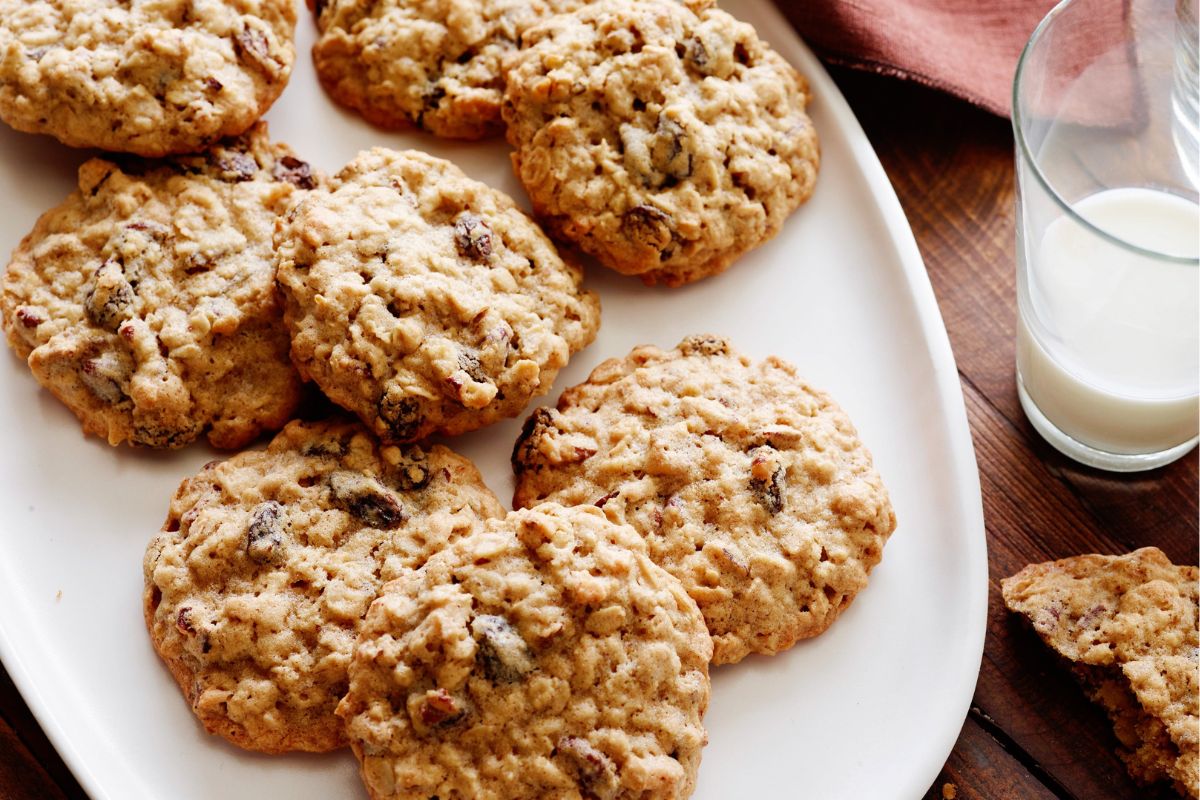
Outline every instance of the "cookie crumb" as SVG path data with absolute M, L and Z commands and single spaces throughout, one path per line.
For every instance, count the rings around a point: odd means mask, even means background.
M 942 796 L 943 800 L 955 800 L 957 797 L 957 788 L 955 784 L 951 782 L 946 782 L 942 788 Z

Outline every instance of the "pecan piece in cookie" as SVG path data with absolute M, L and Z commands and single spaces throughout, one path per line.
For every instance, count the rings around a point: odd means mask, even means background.
M 729 342 L 725 339 L 717 336 L 702 334 L 695 334 L 684 338 L 678 346 L 679 351 L 684 355 L 723 356 L 729 354 Z
M 179 632 L 185 635 L 193 635 L 197 632 L 190 618 L 191 608 L 184 606 L 179 609 L 176 618 L 176 627 Z
M 477 355 L 470 352 L 464 351 L 459 354 L 458 361 L 458 365 L 461 370 L 465 372 L 470 379 L 478 383 L 488 383 L 489 379 L 481 364 Z
M 129 440 L 136 445 L 153 448 L 175 448 L 183 446 L 195 438 L 201 426 L 197 424 L 193 424 L 180 428 L 168 428 L 157 424 L 135 420 L 134 428 Z
M 339 458 L 345 454 L 347 449 L 346 442 L 335 435 L 322 438 L 317 438 L 305 443 L 301 449 L 301 454 L 307 456 L 330 457 Z
M 778 514 L 784 507 L 783 485 L 784 469 L 779 464 L 770 447 L 760 447 L 751 452 L 751 460 L 749 487 L 757 501 L 772 514 Z
M 486 676 L 495 683 L 514 683 L 521 680 L 537 667 L 526 642 L 504 617 L 493 615 L 479 615 L 472 621 L 470 626 L 478 645 L 477 655 Z
M 20 307 L 16 313 L 16 318 L 24 328 L 36 328 L 46 321 L 40 314 L 26 307 Z
M 439 688 L 410 696 L 409 701 L 409 711 L 417 730 L 425 733 L 440 729 L 450 728 L 463 721 L 467 715 L 467 707 L 462 701 L 452 695 L 443 688 Z
M 410 440 L 421 426 L 423 421 L 420 402 L 415 399 L 401 395 L 394 389 L 385 393 L 378 403 L 379 418 L 384 422 L 392 438 L 398 441 Z
M 234 40 L 237 52 L 242 57 L 249 60 L 266 71 L 272 71 L 276 68 L 270 56 L 270 47 L 266 36 L 263 32 L 252 26 L 246 26 L 235 35 Z
M 423 489 L 428 485 L 432 477 L 427 460 L 423 451 L 416 446 L 405 451 L 399 448 L 388 448 L 395 451 L 394 471 L 392 481 L 398 488 L 404 491 L 411 491 Z M 385 458 L 389 456 L 389 452 L 385 450 Z M 388 457 L 389 463 L 393 460 Z
M 308 190 L 315 188 L 316 184 L 310 164 L 292 156 L 285 156 L 276 162 L 272 172 L 274 179 L 288 182 L 301 189 Z
M 630 239 L 639 244 L 653 249 L 662 250 L 671 242 L 670 216 L 658 209 L 648 205 L 641 204 L 626 212 L 623 216 L 621 225 L 623 233 Z
M 471 259 L 481 261 L 485 260 L 492 254 L 492 229 L 484 220 L 474 214 L 464 213 L 456 220 L 454 231 L 455 244 L 462 255 Z
M 662 114 L 659 119 L 651 152 L 652 162 L 655 168 L 665 177 L 667 181 L 659 181 L 657 185 L 670 184 L 689 177 L 692 173 L 692 159 L 688 149 L 687 131 L 676 121 Z
M 246 153 L 233 150 L 224 150 L 222 151 L 213 151 L 212 158 L 213 165 L 220 180 L 231 182 L 241 182 L 253 179 L 259 170 L 258 164 L 254 157 Z
M 354 472 L 344 470 L 332 473 L 329 477 L 329 486 L 334 500 L 339 506 L 372 527 L 386 529 L 392 529 L 400 526 L 407 518 L 407 514 L 398 499 L 376 479 Z
M 553 414 L 549 408 L 539 407 L 526 419 L 521 432 L 515 444 L 511 458 L 514 473 L 519 477 L 528 469 L 535 466 L 540 468 L 538 449 L 539 441 L 542 437 L 555 430 Z
M 284 507 L 277 501 L 267 501 L 258 505 L 252 513 L 251 521 L 247 529 L 247 553 L 250 558 L 261 563 L 271 563 L 279 561 L 284 556 L 284 538 L 285 530 Z
M 127 358 L 109 349 L 92 358 L 86 359 L 81 363 L 79 373 L 82 383 L 99 399 L 110 404 L 117 404 L 127 396 L 125 391 L 132 373 L 131 365 Z
M 85 310 L 91 322 L 106 330 L 115 331 L 122 322 L 133 315 L 133 307 L 136 296 L 133 288 L 127 279 L 121 266 L 110 259 L 98 268 L 93 279 L 92 289 L 88 293 L 85 299 Z
M 620 790 L 617 768 L 611 759 L 592 745 L 585 739 L 578 737 L 563 737 L 557 744 L 557 752 L 565 757 L 580 786 L 583 796 L 597 800 L 613 800 Z

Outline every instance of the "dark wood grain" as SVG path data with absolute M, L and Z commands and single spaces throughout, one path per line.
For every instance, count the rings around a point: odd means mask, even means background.
M 1134 787 L 1114 754 L 1115 743 L 1103 713 L 1090 704 L 1049 652 L 1001 608 L 997 584 L 1027 563 L 1089 552 L 1123 552 L 1149 543 L 1159 546 L 1179 563 L 1195 563 L 1198 538 L 1197 454 L 1166 468 L 1135 476 L 1114 476 L 1075 465 L 1043 442 L 1025 419 L 1017 401 L 1013 374 L 1015 309 L 1013 156 L 1010 123 L 923 87 L 839 69 L 833 74 L 864 126 L 896 188 L 920 245 L 958 363 L 980 470 L 989 552 L 991 598 L 986 646 L 973 710 L 941 775 L 926 795 L 926 800 L 941 800 L 948 783 L 957 799 L 1004 800 L 1155 798 L 1171 796 Z M 84 795 L 37 726 L 6 675 L 0 669 L 0 798 L 84 800 Z
M 0 798 L 10 798 L 27 797 L 48 800 L 58 800 L 65 797 L 63 790 L 53 781 L 44 768 L 33 756 L 18 737 L 15 731 L 6 725 L 0 727 Z
M 996 759 L 968 724 L 948 764 L 961 788 L 974 784 L 998 792 L 1012 780 L 1012 799 L 1029 796 L 1017 781 L 1019 769 L 1031 770 L 1054 796 L 1084 800 L 1169 797 L 1173 794 L 1134 787 L 1114 753 L 1115 741 L 1103 713 L 1089 703 L 1050 653 L 1002 609 L 998 581 L 1029 563 L 1091 552 L 1117 553 L 1151 544 L 1162 548 L 1176 563 L 1196 563 L 1198 533 L 1196 452 L 1165 468 L 1133 476 L 1112 475 L 1074 464 L 1044 442 L 1025 419 L 1016 395 L 1014 372 L 1015 305 L 1013 152 L 1010 124 L 922 87 L 897 84 L 875 76 L 839 71 L 834 75 L 863 124 L 895 186 L 923 254 L 957 360 L 980 472 L 989 550 L 990 594 L 988 635 L 975 700 L 978 715 L 1002 738 L 1011 760 Z
M 980 714 L 974 710 L 965 723 L 954 750 L 941 773 L 925 795 L 923 800 L 1009 800 L 1013 798 L 1024 800 L 1056 800 L 1056 795 L 1038 777 L 1033 774 L 989 732 L 987 726 L 980 721 Z
M 0 666 L 0 800 L 54 800 L 64 797 L 74 800 L 85 800 L 86 796 L 80 788 L 36 722 L 5 670 Z

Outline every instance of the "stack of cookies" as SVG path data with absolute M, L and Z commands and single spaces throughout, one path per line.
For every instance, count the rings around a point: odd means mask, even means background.
M 395 443 L 392 426 L 334 419 L 290 422 L 267 448 L 209 464 L 182 485 L 145 557 L 145 615 L 154 643 L 204 727 L 241 746 L 268 753 L 353 747 L 371 797 L 686 797 L 692 792 L 706 735 L 701 721 L 710 696 L 709 665 L 737 662 L 752 653 L 775 654 L 826 629 L 864 587 L 896 522 L 886 492 L 844 412 L 776 357 L 755 363 L 718 336 L 696 335 L 669 351 L 647 346 L 599 365 L 587 381 L 564 392 L 556 410 L 536 409 L 513 449 L 516 511 L 505 513 L 472 464 L 441 445 Z
M 204 728 L 246 749 L 269 753 L 353 748 L 371 798 L 684 798 L 695 788 L 710 690 L 709 666 L 781 651 L 826 629 L 864 587 L 896 523 L 887 494 L 847 415 L 778 357 L 755 362 L 719 335 L 690 335 L 670 351 L 646 346 L 600 364 L 586 381 L 529 415 L 512 452 L 516 510 L 506 512 L 471 462 L 429 437 L 455 437 L 522 414 L 599 330 L 599 298 L 584 288 L 577 250 L 620 272 L 674 287 L 715 274 L 773 235 L 813 190 L 819 157 L 805 81 L 745 24 L 704 3 L 666 0 L 411 2 L 403 0 L 317 0 L 315 63 L 329 94 L 380 126 L 415 125 L 440 136 L 474 138 L 507 130 L 514 167 L 533 204 L 536 224 L 508 197 L 440 158 L 374 148 L 327 177 L 269 136 L 259 117 L 284 88 L 293 59 L 293 8 L 287 0 L 138 4 L 74 13 L 63 0 L 0 1 L 0 53 L 11 77 L 0 84 L 0 119 L 73 145 L 116 151 L 81 166 L 77 191 L 39 220 L 5 269 L 0 304 L 9 344 L 90 433 L 116 444 L 178 449 L 204 435 L 214 447 L 236 450 L 277 431 L 265 450 L 245 450 L 183 481 L 145 555 L 144 616 L 154 644 Z M 304 395 L 320 393 L 331 406 L 296 420 Z

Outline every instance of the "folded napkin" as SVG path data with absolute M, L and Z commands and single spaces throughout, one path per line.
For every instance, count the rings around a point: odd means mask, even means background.
M 1055 4 L 1055 0 L 776 0 L 777 4 L 814 51 L 827 61 L 909 79 L 952 93 L 997 114 L 1008 116 L 1011 110 L 1012 81 L 1019 55 L 1039 21 Z

